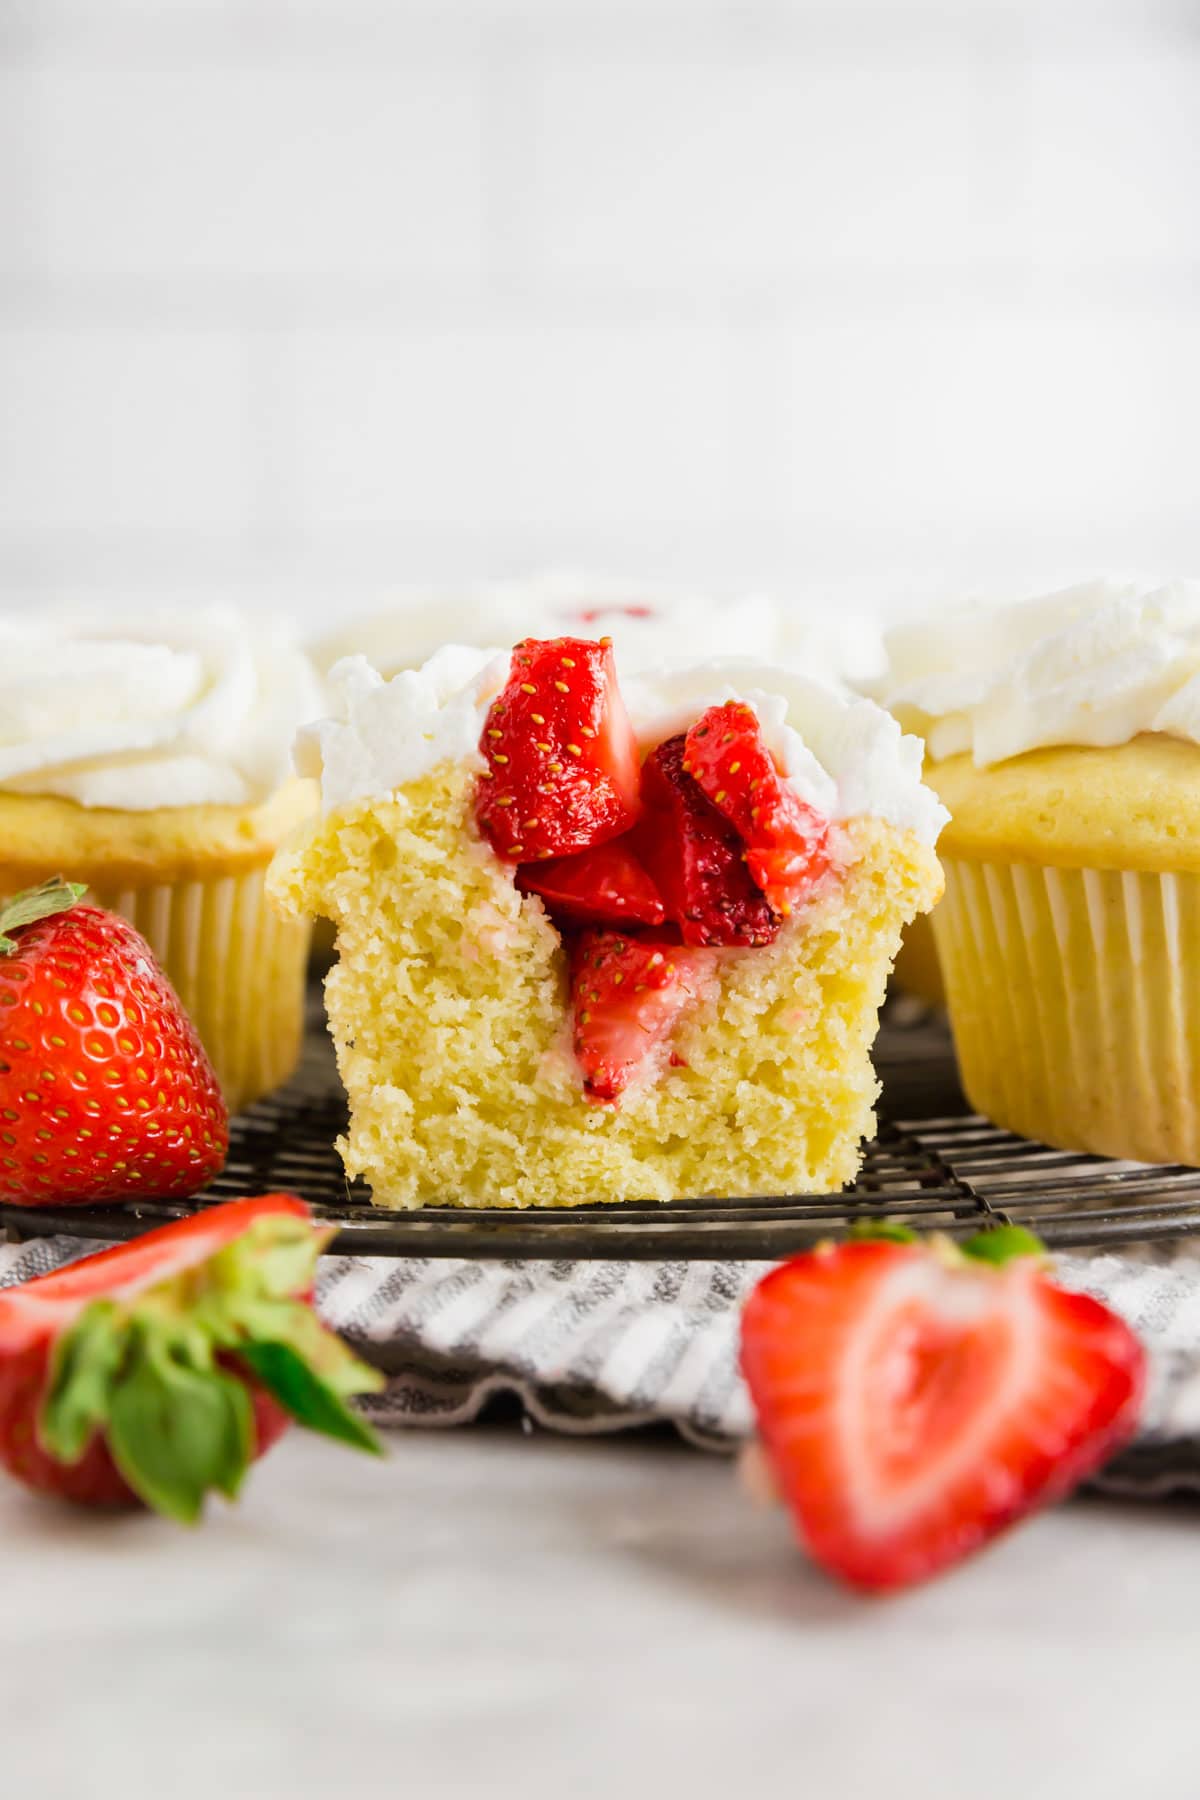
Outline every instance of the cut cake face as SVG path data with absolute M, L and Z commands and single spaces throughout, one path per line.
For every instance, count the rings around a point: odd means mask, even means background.
M 877 1089 L 868 1051 L 902 925 L 937 899 L 939 806 L 919 782 L 920 747 L 869 702 L 852 701 L 799 678 L 726 663 L 631 685 L 622 696 L 606 640 L 526 640 L 507 659 L 449 651 L 385 684 L 361 659 L 340 665 L 341 714 L 305 732 L 299 763 L 323 779 L 324 818 L 278 857 L 271 881 L 278 904 L 335 920 L 339 955 L 326 987 L 330 1025 L 352 1111 L 342 1155 L 385 1207 L 441 1203 L 512 1206 L 829 1191 L 853 1178 Z

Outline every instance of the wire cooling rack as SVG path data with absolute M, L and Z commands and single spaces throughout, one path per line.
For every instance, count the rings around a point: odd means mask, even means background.
M 1063 1248 L 1149 1240 L 1200 1231 L 1200 1170 L 1121 1163 L 1056 1150 L 1013 1136 L 967 1110 L 958 1087 L 950 1039 L 943 1024 L 903 1000 L 888 1009 L 875 1054 L 883 1085 L 879 1128 L 854 1187 L 837 1195 L 767 1197 L 751 1200 L 700 1200 L 523 1211 L 440 1207 L 395 1214 L 371 1207 L 366 1189 L 347 1183 L 333 1142 L 345 1123 L 345 1109 L 318 1010 L 314 1015 L 301 1067 L 292 1082 L 233 1121 L 228 1166 L 204 1194 L 188 1202 L 141 1200 L 121 1208 L 0 1208 L 0 1223 L 15 1240 L 61 1232 L 107 1241 L 122 1240 L 226 1198 L 278 1190 L 301 1194 L 336 1232 L 331 1249 L 365 1254 L 556 1259 L 776 1259 L 846 1230 L 855 1219 L 886 1214 L 922 1229 L 962 1236 L 1004 1219 L 1027 1225 L 1052 1246 Z

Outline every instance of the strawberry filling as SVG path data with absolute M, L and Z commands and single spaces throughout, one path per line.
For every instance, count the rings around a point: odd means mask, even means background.
M 682 948 L 660 933 L 634 937 L 611 931 L 588 930 L 581 935 L 572 947 L 571 970 L 574 1046 L 583 1075 L 586 1095 L 597 1101 L 615 1101 L 648 1056 L 666 1042 L 683 1010 L 695 999 L 716 961 L 712 952 Z
M 612 1103 L 669 1035 L 723 949 L 767 946 L 831 866 L 827 821 L 806 805 L 776 766 L 751 707 L 733 702 L 709 708 L 688 731 L 654 747 L 643 762 L 618 686 L 610 641 L 565 637 L 517 645 L 507 685 L 489 710 L 479 747 L 488 767 L 477 782 L 476 821 L 498 856 L 514 865 L 518 891 L 539 897 L 571 951 L 571 990 L 575 1048 L 588 1098 Z
M 627 839 L 620 839 L 571 856 L 518 867 L 515 879 L 520 892 L 537 894 L 560 929 L 587 924 L 636 925 L 655 926 L 663 924 L 667 913 L 659 890 L 646 867 L 639 861 Z
M 684 767 L 714 807 L 732 825 L 745 849 L 747 870 L 775 913 L 784 918 L 829 866 L 828 821 L 807 806 L 777 769 L 762 737 L 757 718 L 750 706 L 733 702 L 710 708 L 686 735 Z
M 642 772 L 644 815 L 636 834 L 639 849 L 656 878 L 668 910 L 687 945 L 751 946 L 771 943 L 778 934 L 780 922 L 749 872 L 742 840 L 685 769 L 684 736 L 676 736 L 657 747 L 647 759 Z

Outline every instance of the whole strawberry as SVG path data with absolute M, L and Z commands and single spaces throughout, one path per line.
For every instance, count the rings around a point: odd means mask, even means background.
M 319 1322 L 309 1303 L 316 1261 L 329 1237 L 297 1198 L 276 1194 L 215 1207 L 29 1282 L 0 1291 L 0 1465 L 30 1489 L 93 1507 L 144 1505 L 186 1524 L 196 1522 L 210 1493 L 235 1498 L 250 1466 L 294 1423 L 378 1455 L 375 1435 L 345 1403 L 349 1396 L 379 1389 L 383 1380 Z
M 192 1194 L 223 1167 L 228 1147 L 228 1114 L 211 1065 L 188 1017 L 145 941 L 124 919 L 79 901 L 85 889 L 57 879 L 0 904 L 0 1202 L 36 1206 Z

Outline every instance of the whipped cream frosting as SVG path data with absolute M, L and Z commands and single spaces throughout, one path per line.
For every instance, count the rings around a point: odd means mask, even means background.
M 1142 733 L 1161 732 L 1200 743 L 1200 581 L 1157 584 L 1140 580 L 1095 580 L 1022 602 L 990 606 L 891 631 L 887 639 L 890 668 L 885 701 L 907 727 L 924 735 L 933 760 L 970 751 L 977 766 L 984 767 L 1034 749 L 1056 745 L 1114 746 Z
M 520 580 L 482 584 L 455 592 L 413 591 L 399 595 L 391 607 L 356 620 L 310 645 L 314 661 L 324 671 L 348 655 L 362 654 L 384 675 L 419 666 L 446 642 L 483 647 L 496 643 L 514 643 L 526 636 L 612 636 L 619 668 L 627 674 L 685 654 L 708 657 L 736 650 L 768 658 L 779 649 L 780 621 L 777 606 L 766 594 L 756 593 L 723 602 L 684 590 L 563 572 L 549 572 Z
M 322 710 L 321 692 L 314 668 L 287 625 L 275 619 L 246 619 L 231 608 L 111 617 L 52 614 L 34 619 L 0 615 L 0 791 L 66 798 L 88 807 L 140 811 L 200 804 L 243 805 L 263 802 L 289 774 L 289 749 L 298 725 Z
M 782 660 L 827 683 L 856 682 L 878 675 L 884 664 L 881 633 L 876 625 L 844 607 L 781 606 L 768 594 L 756 591 L 723 599 L 685 589 L 565 572 L 554 573 L 449 592 L 411 591 L 399 594 L 389 608 L 362 617 L 311 643 L 311 654 L 322 672 L 349 655 L 362 654 L 385 676 L 419 666 L 445 642 L 483 647 L 496 643 L 513 643 L 525 636 L 611 636 L 621 676 L 650 671 L 685 657 L 701 661 L 737 654 L 773 663 Z
M 732 699 L 747 702 L 758 716 L 767 745 L 802 798 L 831 819 L 877 816 L 933 844 L 948 815 L 921 780 L 922 744 L 872 701 L 852 698 L 803 674 L 745 658 L 730 658 L 647 673 L 621 682 L 632 724 L 645 749 L 691 726 L 708 706 Z M 507 681 L 511 656 L 449 645 L 418 670 L 405 671 L 387 681 L 361 656 L 343 660 L 328 675 L 336 713 L 300 731 L 295 756 L 297 771 L 320 779 L 326 813 L 390 792 L 448 760 L 485 764 L 477 748 L 488 708 Z

